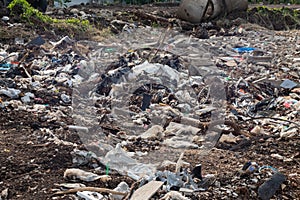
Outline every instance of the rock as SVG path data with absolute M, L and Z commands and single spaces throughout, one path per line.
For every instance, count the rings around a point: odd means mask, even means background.
M 75 8 L 74 8 L 70 10 L 70 14 L 71 13 L 74 15 L 78 15 L 79 14 L 79 10 Z

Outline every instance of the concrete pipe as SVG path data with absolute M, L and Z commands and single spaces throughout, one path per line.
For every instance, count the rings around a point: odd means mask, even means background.
M 179 8 L 177 12 L 178 17 L 184 20 L 194 23 L 199 23 L 204 19 L 211 19 L 230 13 L 234 11 L 242 11 L 247 9 L 248 7 L 248 0 L 183 0 L 181 3 Z

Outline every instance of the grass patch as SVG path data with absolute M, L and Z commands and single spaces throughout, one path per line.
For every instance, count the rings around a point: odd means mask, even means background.
M 28 23 L 37 27 L 50 26 L 49 28 L 53 28 L 69 34 L 74 36 L 77 32 L 82 32 L 82 33 L 86 32 L 92 28 L 88 20 L 86 20 L 75 18 L 59 19 L 53 18 L 44 14 L 38 10 L 34 8 L 25 0 L 13 0 L 8 6 L 9 9 L 12 16 L 17 17 L 22 21 L 24 21 Z

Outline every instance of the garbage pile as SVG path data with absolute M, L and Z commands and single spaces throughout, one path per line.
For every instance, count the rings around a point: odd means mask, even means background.
M 4 45 L 0 45 L 0 68 L 2 78 L 0 84 L 0 106 L 3 112 L 13 110 L 44 114 L 40 120 L 71 130 L 77 131 L 86 150 L 78 149 L 79 145 L 59 138 L 51 131 L 51 127 L 35 127 L 46 135 L 40 140 L 73 147 L 73 168 L 66 169 L 62 176 L 66 182 L 58 183 L 52 199 L 56 199 L 58 195 L 71 195 L 77 199 L 169 199 L 219 198 L 240 198 L 246 190 L 246 197 L 266 199 L 279 195 L 289 198 L 296 198 L 293 193 L 283 195 L 282 191 L 288 184 L 287 180 L 299 177 L 299 173 L 294 171 L 283 174 L 279 166 L 253 160 L 241 163 L 231 180 L 224 181 L 215 173 L 208 173 L 204 163 L 206 158 L 213 154 L 216 146 L 236 150 L 261 140 L 292 140 L 299 141 L 299 118 L 300 104 L 299 65 L 300 40 L 296 36 L 275 34 L 269 31 L 261 32 L 238 27 L 239 36 L 221 37 L 213 37 L 203 40 L 183 35 L 175 31 L 146 28 L 133 30 L 99 43 L 88 41 L 74 41 L 67 36 L 58 41 L 48 41 L 40 36 L 26 43 L 16 38 L 18 49 L 12 49 Z M 289 157 L 274 152 L 271 157 L 294 165 L 299 162 L 299 153 Z M 116 187 L 107 187 L 117 174 L 127 178 L 131 181 L 120 181 Z M 186 151 L 198 151 L 200 160 L 195 161 L 186 159 Z M 67 124 L 59 120 L 73 113 L 73 123 Z M 5 199 L 8 191 L 2 190 L 1 198 Z M 89 165 L 89 170 L 80 169 Z

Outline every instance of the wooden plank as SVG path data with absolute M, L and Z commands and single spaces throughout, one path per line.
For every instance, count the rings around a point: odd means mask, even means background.
M 152 181 L 141 187 L 135 191 L 130 199 L 133 200 L 149 200 L 160 188 L 163 184 L 163 182 L 159 181 Z

